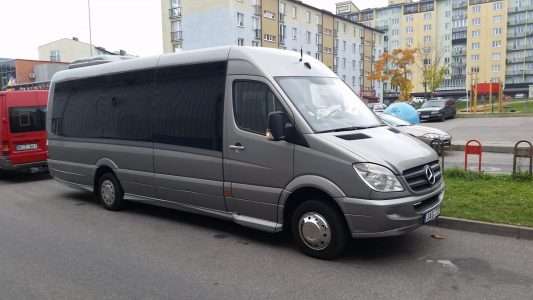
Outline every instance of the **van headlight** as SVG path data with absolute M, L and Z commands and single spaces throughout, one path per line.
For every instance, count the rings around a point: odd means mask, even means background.
M 404 190 L 402 185 L 396 176 L 391 170 L 387 168 L 380 165 L 369 163 L 358 163 L 353 165 L 354 169 L 367 185 L 372 189 L 379 192 L 400 192 Z

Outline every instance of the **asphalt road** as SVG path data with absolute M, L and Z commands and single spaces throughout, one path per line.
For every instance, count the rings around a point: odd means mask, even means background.
M 464 145 L 469 139 L 479 139 L 483 144 L 492 145 L 514 146 L 517 141 L 525 139 L 533 142 L 533 117 L 507 117 L 505 118 L 458 118 L 441 122 L 424 122 L 422 125 L 441 129 L 451 134 L 453 138 L 453 143 Z
M 300 254 L 284 234 L 270 235 L 209 218 L 141 205 L 131 205 L 128 210 L 117 213 L 103 210 L 93 199 L 91 194 L 70 190 L 43 175 L 0 180 L 0 299 L 317 299 L 533 299 L 533 242 L 529 241 L 426 227 L 403 237 L 354 241 L 345 257 L 336 261 L 320 261 Z M 434 233 L 446 237 L 442 239 L 431 238 Z

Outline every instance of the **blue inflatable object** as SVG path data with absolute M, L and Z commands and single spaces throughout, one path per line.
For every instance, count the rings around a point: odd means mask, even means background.
M 419 116 L 417 110 L 412 106 L 409 104 L 400 102 L 398 103 L 394 103 L 387 107 L 384 112 L 385 113 L 389 114 L 408 122 L 412 124 L 419 124 L 420 122 Z

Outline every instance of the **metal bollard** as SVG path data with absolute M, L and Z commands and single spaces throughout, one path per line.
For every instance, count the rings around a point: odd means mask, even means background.
M 533 144 L 530 142 L 525 140 L 521 140 L 515 144 L 513 152 L 513 175 L 517 175 L 517 162 L 518 158 L 529 158 L 529 176 L 533 176 Z M 525 144 L 529 145 L 529 149 L 527 148 L 523 148 L 521 149 L 519 148 L 520 144 Z

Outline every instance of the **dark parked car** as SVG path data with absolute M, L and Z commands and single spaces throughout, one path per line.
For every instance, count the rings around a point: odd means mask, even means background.
M 455 100 L 451 99 L 433 99 L 423 104 L 421 108 L 417 110 L 419 114 L 421 121 L 433 120 L 437 120 L 444 121 L 447 119 L 451 119 L 455 118 L 456 114 L 456 109 Z

